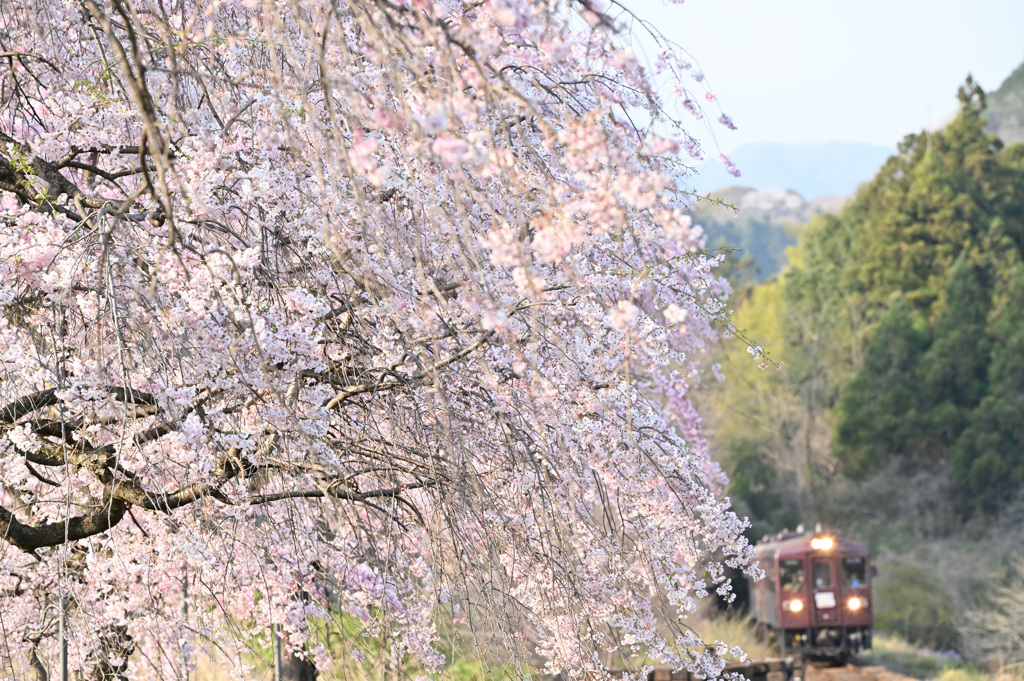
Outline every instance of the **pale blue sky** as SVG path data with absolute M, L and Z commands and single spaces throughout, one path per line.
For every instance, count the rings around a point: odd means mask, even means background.
M 640 15 L 653 20 L 661 32 L 684 47 L 702 67 L 725 112 L 733 118 L 739 129 L 735 132 L 713 125 L 719 148 L 728 152 L 747 142 L 800 142 L 851 141 L 894 146 L 905 134 L 941 124 L 956 109 L 956 89 L 970 71 L 986 90 L 995 89 L 1024 59 L 1024 0 L 687 0 L 681 5 L 667 5 L 659 0 L 621 0 Z M 716 144 L 705 144 L 707 153 L 714 157 Z M 706 135 L 696 123 L 693 130 L 706 140 Z

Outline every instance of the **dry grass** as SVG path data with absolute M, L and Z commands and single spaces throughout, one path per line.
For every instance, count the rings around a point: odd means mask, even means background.
M 749 616 L 734 614 L 719 614 L 692 623 L 694 629 L 706 644 L 711 644 L 720 640 L 730 648 L 739 646 L 750 659 L 776 656 L 778 652 L 767 642 L 757 634 L 754 624 Z
M 956 655 L 949 653 L 940 653 L 919 648 L 898 637 L 886 635 L 875 635 L 872 649 L 861 654 L 860 659 L 865 662 L 882 666 L 894 672 L 925 681 L 1024 681 L 1024 677 L 1019 670 L 1004 670 L 998 673 L 989 673 L 965 662 Z
M 769 644 L 759 638 L 749 617 L 732 614 L 720 614 L 706 613 L 688 623 L 707 645 L 713 645 L 719 642 L 726 644 L 726 649 L 720 650 L 728 658 L 727 649 L 738 646 L 752 659 L 772 656 L 777 654 Z M 496 662 L 486 668 L 468 648 L 463 650 L 444 650 L 449 661 L 442 677 L 447 681 L 493 681 L 510 677 L 509 671 Z M 322 670 L 319 677 L 321 681 L 381 681 L 394 678 L 394 673 L 386 670 L 383 664 L 371 662 L 369 653 L 365 662 L 359 663 L 346 656 L 338 655 L 334 666 L 328 670 Z M 226 664 L 219 664 L 213 659 L 203 659 L 188 681 L 234 681 L 238 678 Z M 244 676 L 245 681 L 271 681 L 273 672 L 264 662 L 256 672 Z M 423 670 L 416 667 L 407 667 L 399 676 L 403 681 L 424 675 Z M 974 681 L 970 679 L 947 679 L 946 681 Z M 644 660 L 634 659 L 634 664 L 644 664 Z M 372 652 L 361 646 L 365 652 Z

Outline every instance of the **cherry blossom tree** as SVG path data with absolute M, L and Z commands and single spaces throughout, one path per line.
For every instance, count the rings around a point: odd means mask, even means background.
M 712 590 L 728 593 L 722 564 L 747 565 L 744 525 L 721 496 L 722 475 L 706 456 L 698 418 L 687 396 L 729 293 L 687 212 L 680 150 L 699 157 L 700 148 L 663 104 L 652 82 L 663 79 L 694 113 L 703 78 L 668 43 L 618 3 L 600 8 L 591 0 L 138 0 L 7 0 L 0 11 L 0 460 L 0 622 L 5 676 L 53 675 L 58 609 L 66 611 L 69 662 L 87 678 L 183 679 L 205 650 L 243 674 L 254 658 L 246 652 L 276 624 L 288 651 L 326 668 L 328 654 L 310 625 L 339 613 L 389 637 L 391 654 L 437 671 L 443 667 L 434 624 L 442 613 L 503 642 L 513 660 L 546 659 L 548 671 L 602 678 L 602 656 L 618 650 L 711 672 L 719 662 L 679 620 Z M 651 74 L 629 48 L 630 32 L 648 29 L 664 50 Z

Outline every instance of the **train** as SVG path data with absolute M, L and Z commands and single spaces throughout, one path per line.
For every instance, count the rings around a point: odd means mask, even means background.
M 748 582 L 751 614 L 758 627 L 777 641 L 783 655 L 794 654 L 843 660 L 862 650 L 872 648 L 872 608 L 871 579 L 875 574 L 866 545 L 844 537 L 839 532 L 805 532 L 799 527 L 797 532 L 785 530 L 777 535 L 767 536 L 754 546 L 756 558 L 765 575 L 763 580 Z

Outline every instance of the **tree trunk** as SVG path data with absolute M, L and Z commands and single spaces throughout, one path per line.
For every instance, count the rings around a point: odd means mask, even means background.
M 102 647 L 100 651 L 101 657 L 94 672 L 94 680 L 99 681 L 127 681 L 128 658 L 134 651 L 134 644 L 131 637 L 127 632 L 127 627 L 121 626 L 109 628 L 102 636 Z
M 318 674 L 316 667 L 311 661 L 293 655 L 289 655 L 282 660 L 282 676 L 281 681 L 316 681 Z
M 49 681 L 48 673 L 39 654 L 39 647 L 41 638 L 34 638 L 29 640 L 33 643 L 30 655 L 30 664 L 34 674 L 35 681 Z

